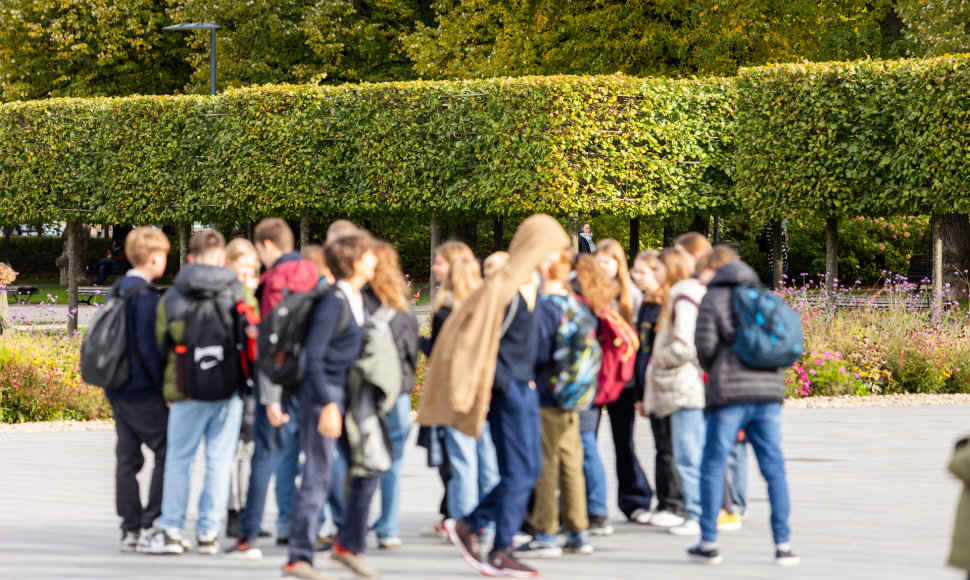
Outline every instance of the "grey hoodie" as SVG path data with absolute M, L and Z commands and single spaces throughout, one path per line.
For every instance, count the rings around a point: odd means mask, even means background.
M 743 402 L 781 402 L 785 399 L 784 369 L 771 370 L 755 369 L 747 366 L 737 357 L 732 348 L 736 335 L 732 296 L 734 287 L 744 284 L 761 284 L 752 268 L 740 260 L 735 260 L 723 266 L 708 285 L 708 290 L 701 303 L 698 314 L 695 338 L 698 359 L 702 368 L 709 374 L 706 389 L 706 408 L 710 409 Z

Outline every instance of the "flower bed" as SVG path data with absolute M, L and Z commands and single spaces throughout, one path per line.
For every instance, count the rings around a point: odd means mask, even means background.
M 843 304 L 849 303 L 850 307 L 836 308 L 821 300 L 820 285 L 810 281 L 798 288 L 790 287 L 779 290 L 802 316 L 805 339 L 805 356 L 788 371 L 785 379 L 789 397 L 856 395 L 861 396 L 889 393 L 970 393 L 970 332 L 968 311 L 955 301 L 947 302 L 941 310 L 920 308 L 926 304 L 928 291 L 908 283 L 902 278 L 887 274 L 880 288 L 866 293 L 857 287 L 840 288 Z
M 61 332 L 17 332 L 9 331 L 0 336 L 0 423 L 15 423 L 35 421 L 105 419 L 112 417 L 110 407 L 101 389 L 83 383 L 80 376 L 79 362 L 81 335 L 69 336 Z

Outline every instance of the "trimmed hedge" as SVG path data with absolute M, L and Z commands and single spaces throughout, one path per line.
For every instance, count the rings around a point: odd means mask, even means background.
M 743 70 L 736 80 L 738 100 L 736 178 L 746 204 L 762 213 L 780 217 L 808 211 L 821 217 L 905 215 L 970 211 L 970 114 L 970 58 L 966 54 L 935 59 L 786 65 Z
M 560 215 L 606 211 L 638 215 L 662 215 L 731 204 L 730 183 L 723 168 L 731 156 L 725 137 L 732 107 L 729 86 L 721 81 L 554 76 L 455 82 L 421 82 L 324 86 L 269 86 L 231 91 L 215 97 L 190 96 L 68 99 L 0 104 L 0 215 L 9 222 L 77 219 L 93 223 L 126 223 L 253 220 L 271 214 L 283 215 L 385 212 L 515 215 L 544 211 Z

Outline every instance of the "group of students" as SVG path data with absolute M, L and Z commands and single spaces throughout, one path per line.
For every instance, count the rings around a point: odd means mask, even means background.
M 332 559 L 360 577 L 378 576 L 362 556 L 368 531 L 375 530 L 380 548 L 401 547 L 398 525 L 402 456 L 410 425 L 410 398 L 419 349 L 429 357 L 417 420 L 430 465 L 438 468 L 444 487 L 440 521 L 428 533 L 448 537 L 474 569 L 494 577 L 535 577 L 538 573 L 519 559 L 593 553 L 590 535 L 610 535 L 605 473 L 595 442 L 604 406 L 609 416 L 616 456 L 619 508 L 630 521 L 668 528 L 673 533 L 700 537 L 687 549 L 691 560 L 718 564 L 717 529 L 739 528 L 745 504 L 746 440 L 753 447 L 768 487 L 777 564 L 796 564 L 789 540 L 787 487 L 780 445 L 780 409 L 784 394 L 783 371 L 747 368 L 733 352 L 732 288 L 757 282 L 757 275 L 727 247 L 711 247 L 703 235 L 685 233 L 672 248 L 639 254 L 630 273 L 622 247 L 614 239 L 598 242 L 593 253 L 577 255 L 560 223 L 540 214 L 523 221 L 508 249 L 480 263 L 466 245 L 453 241 L 438 247 L 431 270 L 438 285 L 430 338 L 421 339 L 395 249 L 345 220 L 331 225 L 325 245 L 294 252 L 293 233 L 282 219 L 266 219 L 255 226 L 253 243 L 204 229 L 191 239 L 189 261 L 163 296 L 148 283 L 164 274 L 170 244 L 158 228 L 137 227 L 126 238 L 126 253 L 133 266 L 108 299 L 124 302 L 130 372 L 122 387 L 107 390 L 118 429 L 116 504 L 122 520 L 122 552 L 220 554 L 219 536 L 228 516 L 231 556 L 259 560 L 258 541 L 270 480 L 276 476 L 277 542 L 289 546 L 284 577 L 330 578 L 312 566 L 322 529 L 335 525 Z M 637 459 L 633 436 L 637 413 L 649 418 L 656 446 L 656 497 Z M 205 471 L 194 545 L 183 534 L 193 461 L 204 439 Z M 143 466 L 142 443 L 156 454 L 147 505 L 143 506 L 135 476 Z M 283 380 L 287 356 L 299 358 L 299 381 Z M 381 518 L 368 527 L 371 500 L 381 488 Z M 293 349 L 285 351 L 287 323 L 302 329 Z M 234 343 L 213 339 L 221 325 L 236 329 Z

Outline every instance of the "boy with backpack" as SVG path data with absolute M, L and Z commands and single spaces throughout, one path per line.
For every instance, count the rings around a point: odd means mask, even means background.
M 279 511 L 277 534 L 278 540 L 288 538 L 292 499 L 295 492 L 295 480 L 298 474 L 298 457 L 299 453 L 298 422 L 290 419 L 299 413 L 299 400 L 293 395 L 284 395 L 282 386 L 274 383 L 263 373 L 256 370 L 256 407 L 254 413 L 254 452 L 246 501 L 240 521 L 239 536 L 229 552 L 255 561 L 263 556 L 256 546 L 264 511 L 270 478 L 276 473 L 276 495 Z M 320 278 L 316 266 L 296 253 L 293 232 L 283 219 L 269 218 L 259 222 L 254 229 L 254 243 L 260 261 L 267 270 L 260 277 L 256 293 L 259 300 L 260 312 L 264 318 L 282 301 L 284 294 L 308 292 L 316 288 Z
M 199 554 L 219 554 L 218 539 L 227 510 L 232 463 L 240 431 L 243 404 L 239 392 L 243 377 L 241 356 L 244 345 L 243 324 L 235 308 L 243 298 L 241 285 L 233 271 L 225 267 L 225 241 L 218 231 L 204 230 L 195 234 L 190 241 L 189 263 L 177 275 L 173 286 L 159 302 L 156 317 L 156 339 L 168 357 L 164 378 L 164 396 L 171 404 L 168 421 L 168 451 L 166 457 L 161 519 L 145 551 L 156 554 L 181 554 L 192 546 L 182 535 L 189 495 L 192 467 L 200 442 L 205 439 L 206 474 L 199 504 L 199 519 L 195 528 Z
M 106 381 L 100 381 L 112 408 L 118 438 L 116 448 L 116 503 L 118 515 L 122 518 L 121 552 L 140 551 L 147 545 L 155 519 L 161 514 L 163 476 L 166 457 L 167 429 L 169 410 L 162 396 L 162 379 L 164 360 L 158 350 L 154 334 L 156 310 L 160 295 L 149 283 L 164 273 L 171 244 L 159 228 L 139 227 L 130 232 L 125 241 L 125 252 L 133 267 L 117 284 L 108 297 L 108 303 L 121 299 L 124 310 L 120 312 L 126 341 L 124 345 L 128 371 L 119 388 L 111 390 Z M 154 454 L 154 468 L 149 489 L 147 505 L 143 506 L 136 476 L 145 462 L 141 447 L 144 443 Z M 92 323 L 83 350 L 97 351 L 110 345 L 117 347 L 118 334 L 105 327 L 105 344 L 99 344 L 97 325 Z M 87 371 L 87 362 L 82 355 L 82 363 Z M 107 314 L 107 304 L 102 316 Z
M 540 404 L 543 468 L 534 490 L 535 505 L 532 520 L 536 533 L 534 539 L 514 550 L 518 558 L 552 558 L 561 556 L 564 551 L 579 554 L 590 554 L 594 551 L 589 539 L 582 445 L 580 437 L 578 410 L 590 406 L 595 396 L 602 352 L 596 337 L 597 319 L 566 287 L 575 253 L 570 249 L 552 254 L 539 268 L 543 280 L 542 293 L 538 299 L 535 312 L 537 332 L 536 381 Z M 561 549 L 555 539 L 560 524 L 559 507 L 561 501 L 563 510 L 563 522 L 570 535 Z
M 333 239 L 325 248 L 326 262 L 336 280 L 336 284 L 321 295 L 312 309 L 308 331 L 303 341 L 304 379 L 299 391 L 299 402 L 300 446 L 306 457 L 300 487 L 294 500 L 288 560 L 283 569 L 283 576 L 316 580 L 330 578 L 312 567 L 319 513 L 330 492 L 335 440 L 342 434 L 348 372 L 361 354 L 366 318 L 361 290 L 373 277 L 377 264 L 370 237 L 362 232 Z M 359 569 L 370 572 L 358 558 L 351 557 L 337 560 L 348 568 L 352 559 Z
M 802 335 L 799 321 L 777 295 L 769 295 L 761 286 L 756 273 L 729 248 L 719 247 L 698 261 L 699 280 L 709 288 L 699 307 L 695 338 L 698 360 L 708 375 L 706 390 L 706 440 L 701 465 L 701 539 L 686 550 L 691 561 L 715 565 L 723 561 L 717 546 L 717 519 L 722 506 L 725 464 L 739 429 L 743 429 L 756 454 L 760 469 L 766 480 L 771 511 L 771 524 L 775 545 L 775 563 L 784 566 L 796 565 L 799 559 L 792 551 L 788 521 L 790 507 L 783 455 L 781 451 L 781 407 L 785 396 L 784 369 L 801 350 Z M 762 333 L 769 333 L 770 344 L 779 346 L 781 355 L 772 360 L 764 358 L 773 351 L 771 347 L 752 352 L 745 349 L 746 343 Z M 755 307 L 761 308 L 753 326 L 748 320 L 752 305 L 745 300 L 755 298 Z M 784 326 L 776 325 L 783 319 L 788 323 Z

